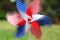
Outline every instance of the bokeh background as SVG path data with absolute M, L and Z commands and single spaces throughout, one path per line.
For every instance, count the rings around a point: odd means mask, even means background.
M 42 40 L 60 40 L 60 0 L 42 0 L 42 11 L 38 13 L 41 14 L 46 15 L 50 17 L 52 21 L 52 26 L 50 27 L 41 27 L 42 29 L 42 34 L 43 32 L 41 39 Z M 22 38 L 16 38 L 14 35 L 16 30 L 16 26 L 11 25 L 6 19 L 6 15 L 7 11 L 17 11 L 16 6 L 15 4 L 17 3 L 10 1 L 12 0 L 0 0 L 0 40 L 28 40 L 28 33 Z M 29 6 L 29 3 L 33 0 L 25 0 L 25 1 Z M 34 40 L 34 37 L 31 38 Z

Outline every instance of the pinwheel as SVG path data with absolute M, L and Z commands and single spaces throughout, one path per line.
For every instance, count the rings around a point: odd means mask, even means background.
M 30 31 L 37 39 L 41 38 L 42 35 L 41 26 L 47 25 L 51 25 L 51 21 L 50 18 L 44 15 L 36 14 L 40 11 L 39 10 L 41 11 L 41 4 L 40 6 L 38 5 L 42 3 L 41 2 L 41 0 L 33 0 L 30 4 L 29 6 L 24 3 L 24 0 L 17 0 L 16 5 L 18 12 L 13 12 L 13 14 L 8 15 L 10 14 L 7 15 L 7 19 L 11 24 L 19 26 L 17 28 L 16 37 L 19 38 L 23 37 L 27 31 L 28 33 L 29 29 Z

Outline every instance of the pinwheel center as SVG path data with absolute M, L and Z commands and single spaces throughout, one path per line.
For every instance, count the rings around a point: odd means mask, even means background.
M 28 18 L 28 21 L 31 21 L 31 18 Z

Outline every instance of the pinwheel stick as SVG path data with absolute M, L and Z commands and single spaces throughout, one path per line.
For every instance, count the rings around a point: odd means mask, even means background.
M 29 35 L 28 40 L 32 40 L 32 36 L 29 30 L 28 33 L 28 37 Z

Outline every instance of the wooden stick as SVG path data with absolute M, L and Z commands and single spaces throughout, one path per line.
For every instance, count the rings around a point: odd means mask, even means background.
M 32 36 L 29 30 L 28 35 L 29 36 L 28 40 L 32 40 Z

